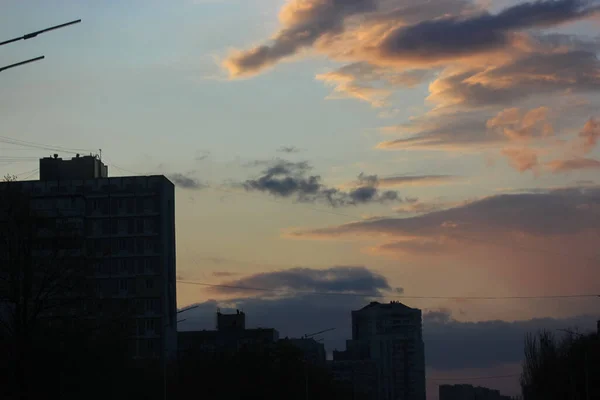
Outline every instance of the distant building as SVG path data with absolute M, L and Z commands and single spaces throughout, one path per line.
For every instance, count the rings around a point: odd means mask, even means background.
M 89 314 L 99 316 L 110 316 L 127 308 L 133 310 L 129 317 L 130 352 L 133 358 L 146 358 L 175 357 L 177 347 L 176 320 L 175 228 L 174 215 L 175 200 L 174 186 L 165 176 L 108 177 L 108 169 L 97 156 L 76 156 L 70 160 L 64 160 L 55 156 L 51 158 L 41 158 L 40 163 L 40 181 L 0 182 L 0 193 L 11 188 L 27 195 L 30 208 L 49 221 L 44 228 L 48 235 L 56 234 L 56 227 L 66 221 L 76 227 L 74 233 L 80 240 L 81 248 L 75 249 L 85 262 L 92 288 L 89 304 L 99 307 Z
M 376 396 L 372 399 L 383 400 L 425 400 L 425 374 L 424 345 L 422 337 L 422 327 L 421 310 L 409 307 L 399 302 L 384 304 L 377 302 L 373 302 L 359 310 L 352 311 L 352 339 L 347 341 L 346 352 L 334 352 L 334 361 L 331 368 L 336 368 L 336 362 L 359 361 L 373 361 L 377 367 Z
M 245 313 L 238 310 L 237 309 L 235 314 L 224 314 L 217 310 L 217 329 L 219 332 L 234 331 L 243 331 L 246 329 L 245 318 Z
M 296 347 L 302 351 L 304 358 L 304 360 L 311 364 L 315 365 L 324 366 L 326 363 L 326 354 L 324 344 L 319 342 L 312 338 L 291 338 L 289 339 L 281 339 L 288 342 Z
M 477 387 L 467 384 L 458 384 L 454 385 L 439 385 L 439 400 L 513 400 L 508 396 L 501 395 L 499 391 L 483 387 Z
M 377 399 L 377 381 L 378 371 L 376 362 L 371 360 L 351 360 L 335 359 L 328 364 L 334 379 L 345 388 L 353 395 L 349 400 L 368 400 Z
M 276 343 L 279 339 L 279 335 L 278 331 L 272 328 L 265 328 L 245 329 L 245 313 L 237 310 L 235 314 L 225 314 L 218 311 L 216 315 L 217 319 L 217 330 L 187 331 L 182 331 L 178 332 L 178 343 L 180 355 L 220 353 L 226 354 L 236 352 L 247 346 L 255 346 L 270 345 Z

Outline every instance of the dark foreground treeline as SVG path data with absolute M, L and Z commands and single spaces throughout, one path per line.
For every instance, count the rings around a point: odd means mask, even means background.
M 199 392 L 208 399 L 284 399 L 288 400 L 303 399 L 319 400 L 352 399 L 352 394 L 334 382 L 329 372 L 325 367 L 304 362 L 301 351 L 290 344 L 283 341 L 269 346 L 248 346 L 234 353 L 180 354 L 178 380 L 178 393 L 183 400 Z
M 325 366 L 310 365 L 304 362 L 301 352 L 289 344 L 281 343 L 266 347 L 249 346 L 236 352 L 225 353 L 183 354 L 169 363 L 165 375 L 160 360 L 134 362 L 127 357 L 127 342 L 112 332 L 87 337 L 74 331 L 70 335 L 64 331 L 47 331 L 31 340 L 26 349 L 6 336 L 2 337 L 0 388 L 0 398 L 8 400 L 59 399 L 113 400 L 124 399 L 165 399 L 165 380 L 167 385 L 166 399 L 187 399 L 199 398 L 224 400 L 231 399 L 304 399 L 319 400 L 352 399 L 350 393 L 335 384 Z
M 571 334 L 558 338 L 550 332 L 544 331 L 534 335 L 528 335 L 525 341 L 525 358 L 521 380 L 524 400 L 589 400 L 600 399 L 600 337 L 596 334 L 581 335 L 577 334 Z

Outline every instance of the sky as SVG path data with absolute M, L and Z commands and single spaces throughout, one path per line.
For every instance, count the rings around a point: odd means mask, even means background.
M 429 400 L 437 399 L 437 384 L 469 382 L 517 394 L 524 333 L 532 330 L 578 327 L 583 331 L 595 328 L 600 299 L 594 297 L 527 299 L 522 297 L 600 294 L 597 243 L 600 232 L 600 150 L 600 73 L 599 48 L 600 1 L 552 0 L 529 2 L 506 0 L 228 0 L 27 1 L 0 0 L 0 38 L 4 40 L 81 17 L 83 23 L 0 48 L 0 66 L 43 55 L 45 60 L 0 73 L 0 173 L 36 180 L 37 158 L 57 152 L 64 157 L 101 151 L 111 175 L 164 174 L 176 184 L 178 306 L 201 305 L 186 316 L 179 329 L 212 329 L 216 307 L 245 309 L 249 326 L 273 326 L 289 337 L 336 327 L 323 337 L 328 350 L 342 349 L 350 333 L 350 312 L 374 300 L 397 300 L 423 310 Z M 14 139 L 42 145 L 35 148 L 16 145 Z

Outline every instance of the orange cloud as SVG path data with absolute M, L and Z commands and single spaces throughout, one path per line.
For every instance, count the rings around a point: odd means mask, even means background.
M 583 149 L 585 153 L 591 152 L 596 145 L 600 136 L 600 122 L 593 118 L 590 118 L 586 123 L 583 128 L 579 135 L 583 142 Z
M 502 154 L 506 156 L 510 160 L 510 164 L 516 169 L 520 172 L 524 172 L 530 170 L 534 170 L 538 167 L 539 163 L 538 157 L 537 153 L 533 150 L 528 148 L 510 148 L 502 150 Z
M 547 107 L 541 107 L 524 112 L 520 109 L 515 107 L 504 110 L 500 112 L 493 118 L 487 121 L 486 125 L 488 129 L 498 130 L 511 140 L 525 140 L 541 136 L 548 136 L 553 134 L 553 129 L 552 124 L 547 121 L 549 110 Z
M 586 158 L 575 158 L 577 159 L 561 160 L 557 160 L 547 163 L 547 165 L 553 173 L 567 172 L 576 170 L 589 169 L 600 169 L 600 161 L 598 160 Z

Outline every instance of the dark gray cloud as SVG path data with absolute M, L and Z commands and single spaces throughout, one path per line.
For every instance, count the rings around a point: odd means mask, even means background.
M 378 50 L 383 58 L 430 60 L 452 59 L 466 55 L 488 51 L 510 45 L 512 32 L 534 28 L 544 28 L 587 17 L 597 11 L 597 7 L 589 6 L 593 2 L 580 0 L 548 0 L 518 4 L 494 15 L 487 13 L 465 18 L 453 17 L 423 21 L 413 25 L 399 28 L 389 33 L 382 42 Z
M 496 134 L 486 135 L 486 121 L 494 115 L 490 113 L 460 112 L 460 113 L 421 117 L 404 124 L 386 128 L 389 131 L 397 131 L 407 137 L 379 143 L 377 147 L 383 149 L 428 148 L 460 149 L 475 146 L 496 144 L 506 139 Z
M 545 318 L 509 322 L 505 321 L 460 322 L 453 319 L 447 313 L 434 311 L 430 318 L 425 314 L 424 338 L 426 345 L 426 357 L 428 366 L 440 369 L 485 368 L 505 364 L 520 362 L 523 358 L 523 344 L 526 333 L 542 330 L 556 331 L 558 329 L 578 329 L 584 332 L 594 331 L 595 325 L 595 318 L 590 315 L 584 315 L 561 319 Z
M 300 149 L 294 146 L 282 146 L 276 151 L 283 153 L 297 153 L 301 151 Z
M 266 168 L 262 171 L 262 175 L 256 179 L 250 179 L 243 183 L 243 187 L 249 191 L 258 191 L 268 193 L 274 196 L 287 198 L 292 197 L 301 202 L 322 202 L 334 207 L 357 205 L 377 202 L 381 203 L 390 202 L 399 202 L 403 201 L 396 191 L 382 191 L 378 189 L 376 181 L 370 181 L 359 177 L 360 184 L 356 187 L 346 191 L 324 185 L 319 175 L 312 175 L 308 174 L 311 168 L 307 162 L 294 162 L 278 159 L 267 163 Z M 259 165 L 264 165 L 264 161 L 260 161 Z
M 188 175 L 185 175 L 181 173 L 174 173 L 167 176 L 175 185 L 184 189 L 197 190 L 203 189 L 207 187 L 207 185 L 201 182 L 197 179 Z
M 361 266 L 337 266 L 324 269 L 294 268 L 272 272 L 258 273 L 222 283 L 224 287 L 215 287 L 211 290 L 222 293 L 240 293 L 248 294 L 248 290 L 242 288 L 254 288 L 270 290 L 277 290 L 331 292 L 358 293 L 366 295 L 381 295 L 382 291 L 391 290 L 387 280 L 384 276 Z
M 207 150 L 198 150 L 195 155 L 194 160 L 198 162 L 207 159 L 211 154 L 211 152 Z
M 426 357 L 426 365 L 430 368 L 442 370 L 455 370 L 467 368 L 481 368 L 497 366 L 510 363 L 519 363 L 523 358 L 523 343 L 525 334 L 543 329 L 550 330 L 576 328 L 583 332 L 595 329 L 595 317 L 583 315 L 566 318 L 547 318 L 513 321 L 494 321 L 464 322 L 455 320 L 447 310 L 441 309 L 423 313 L 423 327 Z M 337 329 L 322 335 L 327 351 L 345 349 L 345 340 L 351 338 L 351 310 L 360 309 L 373 299 L 367 297 L 302 295 L 288 298 L 241 298 L 219 302 L 212 300 L 199 304 L 199 308 L 186 312 L 186 320 L 179 325 L 180 330 L 214 329 L 214 314 L 219 306 L 223 312 L 228 310 L 224 307 L 238 308 L 246 313 L 247 327 L 273 327 L 279 331 L 281 337 L 297 337 L 330 328 Z M 416 305 L 405 303 L 412 307 Z
M 600 205 L 600 186 L 589 187 L 542 190 L 532 193 L 507 194 L 497 195 L 474 201 L 455 207 L 409 218 L 384 218 L 376 220 L 355 222 L 335 227 L 319 229 L 308 232 L 300 232 L 296 235 L 338 236 L 343 234 L 374 233 L 411 237 L 421 236 L 427 238 L 443 236 L 458 237 L 463 234 L 476 238 L 493 237 L 502 233 L 515 233 L 519 232 L 537 236 L 566 235 L 588 232 L 600 232 L 600 214 L 596 211 Z

